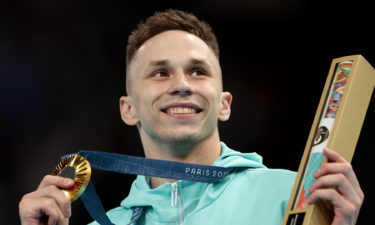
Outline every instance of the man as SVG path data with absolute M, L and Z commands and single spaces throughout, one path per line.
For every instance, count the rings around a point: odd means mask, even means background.
M 156 13 L 130 35 L 127 50 L 127 96 L 120 99 L 120 108 L 123 121 L 129 125 L 136 125 L 140 134 L 146 157 L 148 158 L 236 168 L 229 174 L 212 184 L 152 177 L 138 176 L 132 186 L 129 196 L 116 208 L 106 213 L 114 224 L 129 224 L 134 207 L 140 206 L 144 207 L 142 215 L 134 224 L 275 224 L 280 225 L 291 193 L 296 173 L 284 170 L 272 170 L 265 167 L 260 156 L 254 153 L 244 154 L 229 149 L 225 144 L 220 142 L 217 124 L 218 119 L 224 121 L 229 120 L 232 97 L 230 93 L 222 91 L 222 82 L 217 41 L 209 26 L 192 15 L 176 10 L 168 10 L 162 13 Z M 335 216 L 333 224 L 355 224 L 364 197 L 350 164 L 334 152 L 327 149 L 323 153 L 331 162 L 321 167 L 314 175 L 318 180 L 308 190 L 312 193 L 307 202 L 311 204 L 320 198 L 330 200 L 334 206 Z M 58 177 L 46 176 L 36 191 L 25 195 L 20 204 L 20 217 L 23 224 L 66 224 L 71 214 L 71 204 L 57 187 L 67 188 L 71 186 L 70 180 Z M 333 189 L 324 189 L 328 186 L 337 186 L 338 192 Z

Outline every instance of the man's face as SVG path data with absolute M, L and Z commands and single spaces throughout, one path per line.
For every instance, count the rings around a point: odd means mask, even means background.
M 231 94 L 222 92 L 221 71 L 218 60 L 210 48 L 199 38 L 194 35 L 181 31 L 166 31 L 150 39 L 142 45 L 136 54 L 131 64 L 129 73 L 132 79 L 131 96 L 125 98 L 133 111 L 134 115 L 133 120 L 123 119 L 129 124 L 136 124 L 140 127 L 141 136 L 146 134 L 153 139 L 161 141 L 170 139 L 177 140 L 187 138 L 203 139 L 208 137 L 216 131 L 218 118 L 225 121 L 229 118 L 230 110 Z

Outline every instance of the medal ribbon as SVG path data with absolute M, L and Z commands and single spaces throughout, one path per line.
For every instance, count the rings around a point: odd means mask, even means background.
M 233 166 L 228 168 L 224 167 L 211 166 L 179 162 L 153 159 L 130 156 L 118 154 L 92 151 L 81 151 L 77 154 L 88 160 L 92 168 L 102 170 L 129 174 L 140 175 L 190 181 L 209 183 L 213 183 L 224 177 L 233 170 Z M 113 225 L 106 214 L 104 209 L 91 181 L 91 179 L 84 192 L 80 197 L 89 213 L 93 218 L 97 222 L 102 225 Z M 143 207 L 134 207 L 133 214 L 129 225 L 139 218 L 142 213 Z M 71 155 L 78 155 L 76 154 L 72 154 L 61 157 L 62 160 Z

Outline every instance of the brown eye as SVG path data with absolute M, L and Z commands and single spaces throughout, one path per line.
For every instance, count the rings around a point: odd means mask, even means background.
M 163 77 L 168 76 L 166 72 L 162 71 L 158 71 L 160 72 L 157 72 L 153 75 L 156 77 Z
M 191 75 L 192 76 L 205 75 L 203 71 L 199 70 L 194 71 Z

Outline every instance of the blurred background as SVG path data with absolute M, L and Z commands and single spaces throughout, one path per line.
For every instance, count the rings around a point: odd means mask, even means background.
M 359 1 L 346 3 L 342 1 L 328 4 L 318 4 L 314 1 L 291 0 L 223 1 L 56 1 L 36 0 L 27 2 L 11 1 L 0 1 L 0 149 L 3 160 L 0 164 L 0 224 L 19 224 L 18 205 L 23 195 L 35 190 L 45 175 L 50 174 L 60 160 L 60 156 L 82 150 L 104 151 L 139 156 L 144 156 L 137 128 L 124 125 L 119 115 L 119 98 L 125 94 L 125 49 L 128 37 L 137 24 L 157 11 L 173 8 L 190 12 L 212 25 L 219 42 L 224 83 L 224 90 L 232 93 L 234 97 L 231 120 L 219 124 L 221 138 L 230 148 L 244 152 L 256 152 L 263 156 L 265 165 L 270 168 L 281 168 L 297 171 L 328 73 L 333 59 L 354 54 L 361 54 L 375 67 L 375 30 L 370 12 L 371 7 Z M 375 199 L 370 180 L 374 156 L 375 100 L 372 99 L 352 163 L 366 197 L 359 216 L 358 224 L 365 224 L 371 215 L 371 204 Z M 92 179 L 106 211 L 118 206 L 128 193 L 135 176 L 94 170 Z M 73 205 L 71 225 L 86 224 L 93 221 L 79 199 Z

